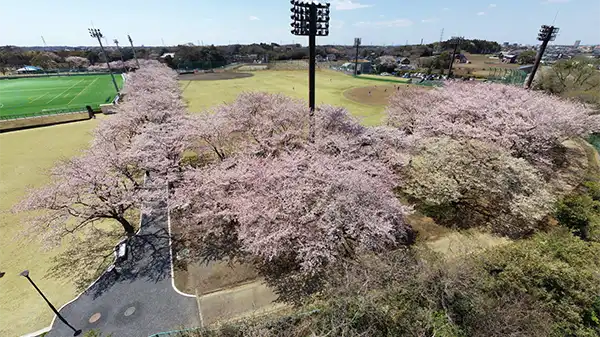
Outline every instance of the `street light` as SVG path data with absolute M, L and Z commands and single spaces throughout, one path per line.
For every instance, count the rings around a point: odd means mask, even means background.
M 42 297 L 46 302 L 48 305 L 61 321 L 69 327 L 74 331 L 74 335 L 72 336 L 77 336 L 81 334 L 82 330 L 78 330 L 76 329 L 67 322 L 50 302 L 29 276 L 29 270 L 25 270 L 19 274 L 22 276 L 28 279 L 28 280 Z
M 313 124 L 315 105 L 315 91 L 316 49 L 316 36 L 329 36 L 330 4 L 328 3 L 323 4 L 312 1 L 305 1 L 291 0 L 292 7 L 291 10 L 292 27 L 291 34 L 298 36 L 309 36 L 309 92 L 310 124 L 309 139 L 314 141 L 314 129 Z
M 104 54 L 106 63 L 112 79 L 117 94 L 119 94 L 119 89 L 115 79 L 111 68 L 110 67 L 108 56 L 104 49 L 104 48 L 101 42 L 101 38 L 103 38 L 103 35 L 99 29 L 91 28 L 88 29 L 91 37 L 96 38 L 97 38 L 98 41 L 103 54 Z
M 116 39 L 113 40 L 120 54 L 120 57 L 123 64 L 123 68 L 126 69 L 125 67 L 125 63 L 122 50 L 121 49 L 119 45 L 119 41 Z
M 542 25 L 538 35 L 538 40 L 543 42 L 542 43 L 539 50 L 536 56 L 536 59 L 534 65 L 526 83 L 525 88 L 529 89 L 530 88 L 542 58 L 547 46 L 550 41 L 554 41 L 560 28 L 552 26 Z
M 451 58 L 449 67 L 448 78 L 451 78 L 453 74 L 452 72 L 454 60 L 455 60 L 457 50 L 461 43 L 463 39 L 463 37 L 452 37 L 450 41 L 454 46 L 453 52 Z
M 128 39 L 130 43 L 132 49 L 133 55 L 137 65 L 138 69 L 140 69 L 140 65 L 136 55 L 135 48 L 134 48 L 132 39 L 129 34 L 128 37 Z

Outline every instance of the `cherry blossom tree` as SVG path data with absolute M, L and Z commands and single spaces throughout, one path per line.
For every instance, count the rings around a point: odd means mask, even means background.
M 457 81 L 446 84 L 442 89 L 422 90 L 411 88 L 400 91 L 391 97 L 388 109 L 388 124 L 419 138 L 447 136 L 457 139 L 476 139 L 494 143 L 510 152 L 514 156 L 526 159 L 545 171 L 551 171 L 553 159 L 564 140 L 577 136 L 584 136 L 599 129 L 599 118 L 583 105 L 541 93 L 499 84 L 481 83 L 477 84 Z
M 87 58 L 75 56 L 70 56 L 64 59 L 72 68 L 85 68 L 89 67 L 89 61 Z
M 311 274 L 342 257 L 351 256 L 361 251 L 377 251 L 408 241 L 411 231 L 403 217 L 410 212 L 410 208 L 401 204 L 392 191 L 397 182 L 397 177 L 383 165 L 359 160 L 349 161 L 342 158 L 303 150 L 298 150 L 267 158 L 248 155 L 231 157 L 217 164 L 187 172 L 184 182 L 175 191 L 171 201 L 174 216 L 184 229 L 184 239 L 204 257 L 256 258 L 261 264 L 276 261 L 288 261 L 303 273 Z
M 164 183 L 175 177 L 182 154 L 192 133 L 183 105 L 179 97 L 178 86 L 173 72 L 162 65 L 153 65 L 139 70 L 129 78 L 127 84 L 136 90 L 128 94 L 127 101 L 117 107 L 117 114 L 103 120 L 94 132 L 95 136 L 90 148 L 81 156 L 66 161 L 52 170 L 52 183 L 39 189 L 31 191 L 28 197 L 16 207 L 15 211 L 41 210 L 30 219 L 31 226 L 46 237 L 60 238 L 64 233 L 72 233 L 94 225 L 104 219 L 117 220 L 125 234 L 133 236 L 135 228 L 130 221 L 133 210 L 144 209 L 146 201 L 156 199 L 164 189 Z M 153 184 L 163 184 L 162 188 L 146 188 L 143 183 L 145 171 L 158 173 L 156 178 L 152 179 Z
M 417 148 L 418 154 L 411 158 L 410 164 L 404 169 L 402 191 L 418 204 L 439 223 L 464 228 L 479 226 L 490 226 L 492 230 L 503 235 L 518 236 L 531 233 L 540 225 L 540 221 L 550 212 L 553 201 L 546 184 L 537 170 L 523 159 L 514 158 L 505 150 L 495 145 L 477 140 L 455 140 L 446 138 L 428 138 L 419 142 Z
M 140 173 L 117 153 L 107 148 L 93 147 L 81 156 L 67 160 L 51 170 L 52 182 L 44 187 L 30 191 L 28 197 L 14 207 L 14 211 L 39 211 L 29 218 L 28 224 L 31 230 L 47 240 L 60 240 L 64 235 L 76 232 L 89 226 L 93 226 L 101 220 L 112 219 L 121 225 L 123 232 L 129 235 L 134 235 L 135 227 L 129 219 L 129 213 L 140 207 L 142 184 Z

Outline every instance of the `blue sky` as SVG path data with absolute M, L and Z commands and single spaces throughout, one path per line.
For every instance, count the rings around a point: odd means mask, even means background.
M 24 2 L 9 0 L 0 0 L 2 19 L 0 23 L 0 45 L 42 45 L 42 34 L 49 45 L 95 45 L 86 29 L 92 25 L 101 30 L 109 40 L 116 38 L 125 43 L 128 32 L 137 44 L 152 45 L 172 45 L 186 43 L 222 44 L 260 42 L 307 43 L 306 38 L 293 36 L 290 32 L 290 4 L 288 0 L 110 0 L 97 1 L 77 0 L 31 0 Z M 556 26 L 561 28 L 556 44 L 570 44 L 579 39 L 585 44 L 600 44 L 600 0 L 458 0 L 452 1 L 430 0 L 332 0 L 331 30 L 330 37 L 317 39 L 319 44 L 352 44 L 354 37 L 362 37 L 364 44 L 416 44 L 423 38 L 426 43 L 439 40 L 441 28 L 445 29 L 444 38 L 456 35 L 474 38 L 534 44 L 540 24 L 551 24 L 557 12 Z

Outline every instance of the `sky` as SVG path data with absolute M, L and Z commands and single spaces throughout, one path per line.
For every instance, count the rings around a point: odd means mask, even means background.
M 264 42 L 307 44 L 307 38 L 290 34 L 290 0 L 108 0 L 100 1 L 78 0 L 29 0 L 25 2 L 10 0 L 0 0 L 2 19 L 0 23 L 0 45 L 36 46 L 43 45 L 41 35 L 48 45 L 70 45 L 75 46 L 96 45 L 86 30 L 91 27 L 99 28 L 111 44 L 116 37 L 122 44 L 127 43 L 127 34 L 131 35 L 136 45 L 152 46 L 186 44 L 221 44 Z M 551 25 L 556 17 L 555 25 L 561 29 L 555 44 L 572 44 L 578 39 L 584 44 L 600 44 L 600 0 L 457 0 L 453 1 L 429 0 L 331 0 L 330 36 L 316 39 L 318 44 L 352 44 L 354 37 L 361 37 L 363 44 L 393 45 L 418 44 L 423 39 L 425 43 L 439 41 L 442 28 L 444 40 L 453 35 L 513 43 L 535 44 L 540 24 Z

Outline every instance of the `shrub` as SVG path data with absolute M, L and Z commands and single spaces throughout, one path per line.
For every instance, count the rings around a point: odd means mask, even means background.
M 585 183 L 580 192 L 567 196 L 557 204 L 555 215 L 560 224 L 572 230 L 574 234 L 585 240 L 600 242 L 600 183 L 591 181 Z
M 347 261 L 341 267 L 327 271 L 327 286 L 323 292 L 309 300 L 301 312 L 311 312 L 304 315 L 296 314 L 269 321 L 248 321 L 235 327 L 236 336 L 397 336 L 502 337 L 506 336 L 527 337 L 597 336 L 600 330 L 600 245 L 587 243 L 573 236 L 566 229 L 553 232 L 484 251 L 481 256 L 465 255 L 449 260 L 422 249 L 403 249 L 379 255 L 363 255 L 359 260 Z M 217 331 L 209 336 L 228 336 Z

